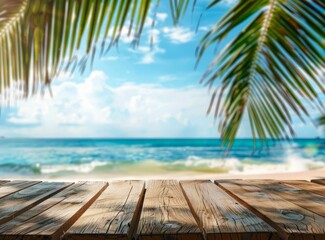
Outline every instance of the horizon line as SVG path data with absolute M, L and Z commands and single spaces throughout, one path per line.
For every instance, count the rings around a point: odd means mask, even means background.
M 7 139 L 12 139 L 33 140 L 85 140 L 174 140 L 172 139 L 179 140 L 193 140 L 197 139 L 208 140 L 222 140 L 222 138 L 202 137 L 12 137 L 0 136 L 0 140 Z M 301 140 L 310 140 L 321 139 L 325 139 L 325 137 L 318 136 L 316 137 L 308 137 L 304 138 L 304 137 L 285 139 L 275 139 L 269 138 L 265 140 L 272 141 L 280 141 Z M 241 138 L 236 138 L 235 141 L 238 140 L 254 140 L 253 138 L 245 137 L 239 137 Z M 256 141 L 260 141 L 260 139 L 255 139 Z

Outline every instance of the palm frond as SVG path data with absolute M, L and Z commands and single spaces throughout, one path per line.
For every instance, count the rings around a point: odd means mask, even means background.
M 319 125 L 324 126 L 325 126 L 325 115 L 322 116 L 318 119 Z
M 16 38 L 12 35 L 8 34 L 14 32 L 18 33 L 21 29 L 20 26 L 28 5 L 26 0 L 8 1 L 0 0 L 0 94 L 6 96 L 8 95 L 8 91 L 13 83 L 12 81 L 17 84 L 17 80 L 22 78 L 22 71 L 18 67 L 23 60 L 20 53 L 22 49 L 21 50 L 20 43 L 20 33 Z
M 1 82 L 6 82 L 5 88 L 12 88 L 15 81 L 20 82 L 19 88 L 23 88 L 24 97 L 34 93 L 48 85 L 58 72 L 62 63 L 65 61 L 71 63 L 75 58 L 74 54 L 81 46 L 82 40 L 86 38 L 86 50 L 84 60 L 79 64 L 84 70 L 86 61 L 90 54 L 95 54 L 97 42 L 99 41 L 101 32 L 104 27 L 113 30 L 110 37 L 107 30 L 102 38 L 102 49 L 107 45 L 106 39 L 110 38 L 109 44 L 116 43 L 120 37 L 122 29 L 126 22 L 128 14 L 133 10 L 133 17 L 139 18 L 133 28 L 133 34 L 139 37 L 151 3 L 151 0 L 129 1 L 118 1 L 114 0 L 110 1 L 97 0 L 89 1 L 70 0 L 28 1 L 27 0 L 22 3 L 26 6 L 26 11 L 20 18 L 16 25 L 9 30 L 5 30 L 0 37 L 3 51 L 1 53 L 2 59 L 1 63 L 5 63 L 6 57 L 10 50 L 10 56 L 9 60 L 12 68 L 2 64 L 2 70 L 7 73 L 3 77 Z M 1 5 L 1 9 L 7 9 L 7 6 Z M 21 8 L 17 0 L 17 9 Z
M 186 13 L 189 6 L 189 3 L 192 1 L 190 0 L 168 0 L 170 1 L 170 5 L 171 13 L 173 20 L 175 26 L 179 21 L 180 19 L 184 17 L 185 13 Z M 193 1 L 192 12 L 196 4 L 196 0 Z
M 322 112 L 324 109 L 317 93 L 319 89 L 323 94 L 325 91 L 318 74 L 319 70 L 324 68 L 324 28 L 325 24 L 324 11 L 324 5 L 320 1 L 280 0 L 239 0 L 237 4 L 218 22 L 211 29 L 202 39 L 197 50 L 198 62 L 211 45 L 217 44 L 237 27 L 244 26 L 242 31 L 219 53 L 209 67 L 201 80 L 211 88 L 217 83 L 217 87 L 213 94 L 208 112 L 214 111 L 214 117 L 220 117 L 219 128 L 225 145 L 230 147 L 236 135 L 244 115 L 248 114 L 251 128 L 252 136 L 261 140 L 261 144 L 267 143 L 267 138 L 278 139 L 287 139 L 295 135 L 292 126 L 292 113 L 298 115 L 303 121 L 308 114 L 308 108 L 305 102 L 311 107 L 316 108 Z M 213 1 L 210 7 L 214 6 Z
M 2 99 L 8 98 L 6 92 L 20 93 L 25 98 L 48 86 L 61 68 L 63 63 L 68 62 L 67 66 L 72 72 L 78 65 L 83 72 L 90 57 L 92 61 L 99 47 L 102 54 L 118 43 L 124 27 L 128 27 L 128 35 L 133 37 L 133 46 L 138 46 L 144 25 L 154 0 L 137 0 L 133 1 L 125 0 L 49 0 L 45 1 L 39 0 L 0 0 L 0 95 Z M 190 0 L 171 0 L 170 5 L 173 18 L 175 24 L 182 18 L 188 7 Z M 80 50 L 85 38 L 86 45 L 85 52 L 80 52 L 83 56 L 78 62 L 75 53 Z M 157 7 L 160 1 L 156 0 Z

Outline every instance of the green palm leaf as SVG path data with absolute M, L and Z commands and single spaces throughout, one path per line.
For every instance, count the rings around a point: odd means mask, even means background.
M 202 39 L 197 50 L 198 56 L 198 62 L 211 45 L 217 44 L 221 41 L 232 31 L 239 26 L 244 25 L 244 29 L 220 52 L 211 64 L 201 80 L 211 88 L 216 84 L 220 85 L 213 94 L 208 112 L 214 111 L 214 117 L 220 117 L 219 129 L 225 145 L 230 147 L 236 135 L 244 115 L 248 114 L 253 138 L 259 137 L 262 145 L 267 142 L 267 138 L 278 139 L 286 139 L 294 135 L 291 116 L 295 112 L 303 121 L 308 114 L 308 108 L 305 102 L 311 107 L 316 108 L 323 112 L 322 103 L 317 94 L 318 90 L 324 93 L 324 87 L 318 74 L 320 69 L 324 69 L 324 29 L 325 23 L 324 12 L 325 6 L 319 1 L 281 0 L 264 0 L 254 1 L 240 0 Z M 214 6 L 219 1 L 214 1 L 208 7 Z
M 318 121 L 319 123 L 319 125 L 325 126 L 325 115 L 323 116 L 321 116 Z
M 123 28 L 129 24 L 129 34 L 134 36 L 133 46 L 137 46 L 140 40 L 142 30 L 148 15 L 150 7 L 154 0 L 138 0 L 134 1 L 124 0 L 12 0 L 0 0 L 0 95 L 3 99 L 9 99 L 7 92 L 23 92 L 23 97 L 27 97 L 38 92 L 49 85 L 60 69 L 63 63 L 68 63 L 67 67 L 73 70 L 77 64 L 84 70 L 90 55 L 94 58 L 98 42 L 101 42 L 101 50 L 108 49 L 119 42 Z M 184 15 L 190 0 L 172 0 L 171 9 L 175 24 Z M 81 60 L 77 63 L 75 53 L 80 49 L 83 39 L 86 44 L 85 54 Z M 104 33 L 103 38 L 100 33 Z

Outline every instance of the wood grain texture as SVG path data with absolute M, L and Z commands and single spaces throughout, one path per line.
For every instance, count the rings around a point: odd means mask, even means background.
M 64 239 L 76 240 L 121 239 L 131 239 L 134 230 L 137 225 L 136 221 L 138 220 L 140 212 L 140 205 L 142 204 L 144 192 L 144 181 L 121 181 L 109 183 L 109 186 L 91 206 L 73 225 L 65 234 Z
M 42 182 L 32 186 L 19 191 L 0 199 L 0 225 L 8 221 L 34 206 L 43 201 L 49 197 L 55 194 L 64 188 L 70 185 L 70 183 L 50 182 Z
M 202 239 L 202 235 L 183 194 L 178 182 L 174 180 L 155 180 L 147 182 L 146 191 L 138 229 L 137 231 L 138 239 L 180 239 L 185 240 Z
M 72 184 L 66 188 L 44 201 L 20 215 L 7 222 L 4 224 L 0 225 L 0 236 L 4 235 L 7 232 L 13 232 L 16 227 L 21 225 L 25 222 L 29 220 L 54 206 L 60 202 L 67 196 L 72 194 L 77 190 L 74 190 L 80 187 L 80 186 L 85 184 L 85 182 L 78 182 L 80 183 Z M 19 235 L 17 235 L 17 238 L 19 238 Z M 34 228 L 34 225 L 30 225 L 33 226 Z
M 143 181 L 126 181 L 114 182 L 106 189 L 107 183 L 56 183 L 13 181 L 4 183 L 0 181 L 0 192 L 3 196 L 0 200 L 0 240 L 40 240 L 62 240 L 131 239 L 136 236 L 140 239 L 162 239 L 171 240 L 180 239 L 184 240 L 203 239 L 202 232 L 207 240 L 253 240 L 274 239 L 289 240 L 293 239 L 304 240 L 325 240 L 325 227 L 324 206 L 324 185 L 303 181 L 244 180 L 226 180 L 216 181 L 219 186 L 207 181 L 182 181 L 180 185 L 176 180 L 154 181 L 149 181 L 144 191 Z M 274 233 L 271 226 L 278 232 L 278 237 Z
M 11 194 L 13 194 L 19 191 L 34 185 L 40 183 L 40 181 L 20 181 L 16 180 L 16 181 L 7 182 L 3 183 L 0 187 L 0 199 L 5 197 Z
M 199 180 L 195 181 L 182 181 L 181 186 L 191 209 L 201 228 L 205 235 L 206 239 L 210 240 L 241 239 L 256 239 L 263 240 L 278 239 L 278 237 L 275 230 L 261 219 L 253 214 L 250 210 L 240 204 L 213 183 L 210 181 Z
M 311 182 L 316 183 L 321 185 L 325 185 L 325 179 L 312 179 Z
M 26 240 L 43 240 L 47 239 L 56 240 L 60 240 L 63 234 L 95 200 L 102 192 L 107 187 L 107 183 L 79 183 L 71 186 L 62 191 L 21 215 L 9 222 L 1 226 L 0 227 L 1 240 L 11 240 L 15 239 Z
M 0 186 L 5 183 L 9 182 L 10 181 L 4 180 L 0 180 Z
M 314 183 L 308 182 L 308 181 L 290 180 L 292 181 L 289 180 L 285 181 L 280 181 L 282 182 L 289 185 L 302 189 L 306 191 L 313 192 L 311 193 L 317 194 L 321 196 L 325 197 L 325 186 Z
M 247 181 L 236 181 L 228 180 L 221 183 L 216 182 L 219 186 L 247 207 L 277 230 L 280 236 L 284 239 L 317 240 L 325 239 L 325 218 L 318 215 L 290 202 L 279 196 L 271 191 L 266 191 L 264 188 L 253 182 Z
M 299 206 L 315 213 L 325 218 L 325 198 L 316 194 L 306 191 L 296 187 L 284 184 L 281 184 L 281 182 L 273 180 L 249 180 L 249 182 L 257 185 L 265 191 L 274 193 L 283 198 Z

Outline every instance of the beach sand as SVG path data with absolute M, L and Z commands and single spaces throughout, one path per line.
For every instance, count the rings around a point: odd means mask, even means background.
M 79 174 L 59 176 L 48 175 L 36 176 L 13 176 L 5 179 L 12 180 L 16 179 L 27 180 L 33 180 L 66 181 L 104 181 L 127 180 L 139 180 L 162 179 L 175 179 L 179 180 L 198 179 L 208 179 L 212 180 L 219 179 L 264 179 L 287 180 L 308 180 L 321 178 L 325 178 L 325 169 L 320 169 L 322 170 L 318 170 L 295 172 L 284 172 L 264 174 L 254 174 L 240 173 L 236 174 L 222 173 L 217 174 L 215 173 L 202 173 L 185 171 L 177 172 L 163 172 L 157 173 L 153 172 L 149 173 L 139 172 L 120 172 L 105 174 L 104 173 L 98 174 Z

